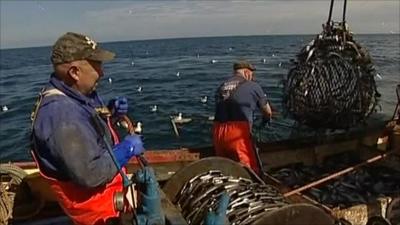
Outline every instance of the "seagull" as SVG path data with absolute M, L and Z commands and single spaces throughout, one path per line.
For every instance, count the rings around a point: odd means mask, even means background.
M 141 122 L 137 122 L 136 125 L 135 130 L 134 128 L 134 132 L 138 134 L 142 133 L 142 123 Z
M 178 71 L 176 74 L 177 78 L 178 77 L 180 76 L 180 72 Z
M 139 93 L 142 92 L 142 86 L 138 86 L 137 90 Z
M 108 81 L 111 85 L 112 82 L 112 78 L 110 77 L 109 79 L 108 77 Z
M 209 62 L 212 64 L 214 64 L 218 62 L 217 60 L 213 59 Z
M 4 112 L 8 111 L 8 107 L 5 105 L 3 106 L 2 107 L 2 112 Z
M 39 9 L 43 11 L 46 11 L 46 7 L 45 9 L 41 4 L 37 3 Z
M 134 61 L 131 61 L 131 66 L 134 66 L 135 65 Z
M 156 112 L 158 108 L 157 109 L 157 105 L 154 105 L 149 108 L 151 108 L 151 112 Z
M 272 57 L 275 57 L 277 55 L 273 54 L 272 53 Z
M 280 68 L 282 66 L 282 62 L 281 61 L 278 65 Z
M 268 61 L 264 58 L 261 60 L 263 64 L 264 64 Z
M 206 103 L 207 102 L 207 98 L 209 97 L 205 96 L 200 98 L 201 103 Z
M 179 121 L 183 120 L 182 119 L 182 113 L 178 113 L 178 115 L 175 119 Z
M 210 116 L 209 115 L 208 120 L 213 121 L 215 119 L 214 116 Z

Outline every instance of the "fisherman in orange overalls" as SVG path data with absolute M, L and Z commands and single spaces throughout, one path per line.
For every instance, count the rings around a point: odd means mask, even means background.
M 116 193 L 123 191 L 123 179 L 116 164 L 123 168 L 127 164 L 131 157 L 140 155 L 144 150 L 141 138 L 137 135 L 127 135 L 121 141 L 113 129 L 109 119 L 125 115 L 129 109 L 126 98 L 116 98 L 110 101 L 108 110 L 104 110 L 105 105 L 95 90 L 98 82 L 103 75 L 102 63 L 109 60 L 113 59 L 115 54 L 103 49 L 93 40 L 87 36 L 76 33 L 68 32 L 59 38 L 53 46 L 51 58 L 54 70 L 47 85 L 41 93 L 32 116 L 32 133 L 31 138 L 32 154 L 39 167 L 41 175 L 47 180 L 55 194 L 60 205 L 75 225 L 105 225 L 119 220 L 119 213 L 114 205 L 114 197 Z M 110 111 L 110 115 L 105 118 L 100 115 L 99 111 Z M 111 147 L 115 160 L 108 151 Z
M 270 120 L 272 115 L 272 111 L 267 99 L 266 95 L 263 91 L 260 85 L 254 82 L 254 75 L 255 67 L 245 60 L 234 63 L 233 68 L 234 71 L 233 76 L 220 85 L 216 93 L 216 105 L 215 118 L 213 128 L 213 141 L 216 154 L 218 156 L 226 157 L 239 162 L 251 168 L 259 174 L 260 170 L 257 159 L 251 136 L 251 131 L 253 120 L 253 115 L 256 109 L 259 108 L 265 120 Z

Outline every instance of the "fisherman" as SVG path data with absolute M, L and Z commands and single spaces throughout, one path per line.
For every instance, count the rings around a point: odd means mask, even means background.
M 217 156 L 227 157 L 239 162 L 251 168 L 258 173 L 260 172 L 260 165 L 258 165 L 256 155 L 251 136 L 251 132 L 253 121 L 253 114 L 258 107 L 263 115 L 263 121 L 270 121 L 272 112 L 266 96 L 259 84 L 254 81 L 254 72 L 256 69 L 253 65 L 246 61 L 238 61 L 233 64 L 233 76 L 220 85 L 216 93 L 216 105 L 215 118 L 213 128 L 213 140 L 215 151 Z
M 48 83 L 40 94 L 32 115 L 32 133 L 31 137 L 32 149 L 32 154 L 40 169 L 41 174 L 49 183 L 65 213 L 70 217 L 75 224 L 85 225 L 94 224 L 99 225 L 108 224 L 119 216 L 114 206 L 113 198 L 115 193 L 123 190 L 123 180 L 117 168 L 116 164 L 107 150 L 107 146 L 111 146 L 116 160 L 121 167 L 127 164 L 131 157 L 139 155 L 144 151 L 143 144 L 140 137 L 136 135 L 128 135 L 120 142 L 117 133 L 112 129 L 110 120 L 125 115 L 128 110 L 128 104 L 126 98 L 116 98 L 110 101 L 109 108 L 105 107 L 101 99 L 95 90 L 98 82 L 103 76 L 102 63 L 113 59 L 115 54 L 99 47 L 98 43 L 89 37 L 81 34 L 69 32 L 60 37 L 53 46 L 51 58 L 54 70 Z

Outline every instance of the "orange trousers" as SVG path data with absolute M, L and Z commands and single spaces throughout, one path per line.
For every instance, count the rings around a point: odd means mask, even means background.
M 231 122 L 220 123 L 218 122 L 214 122 L 213 129 L 213 142 L 215 150 L 216 156 L 226 157 L 243 164 L 249 167 L 259 174 L 260 170 L 253 146 L 253 143 L 251 138 L 250 127 L 249 123 L 245 121 L 233 121 Z

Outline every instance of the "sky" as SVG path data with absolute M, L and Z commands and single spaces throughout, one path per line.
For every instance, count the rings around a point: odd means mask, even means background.
M 52 45 L 58 37 L 68 31 L 83 33 L 100 42 L 155 39 L 190 37 L 225 36 L 260 35 L 291 34 L 315 34 L 321 32 L 321 24 L 327 22 L 330 0 L 284 0 L 274 1 L 270 0 L 236 1 L 221 0 L 195 1 L 144 1 L 108 1 L 104 0 L 98 1 L 66 1 L 0 0 L 0 49 L 25 47 L 46 46 Z M 400 33 L 400 0 L 348 0 L 346 19 L 352 32 L 356 34 L 375 33 Z M 333 15 L 333 20 L 342 20 L 343 1 L 336 0 Z

